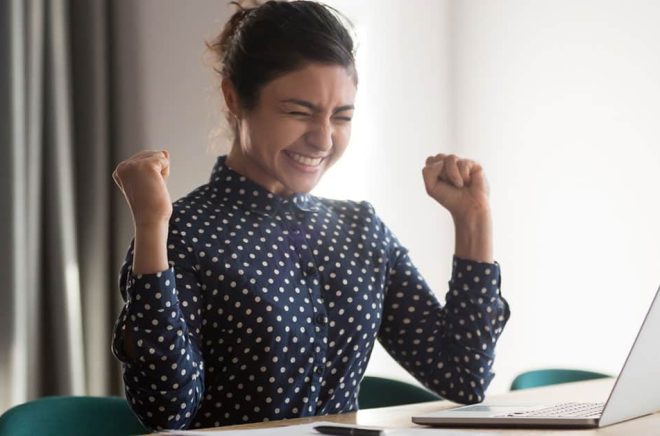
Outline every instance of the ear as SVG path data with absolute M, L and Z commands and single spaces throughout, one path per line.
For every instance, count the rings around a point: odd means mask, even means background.
M 228 109 L 234 116 L 239 117 L 240 115 L 240 106 L 237 93 L 231 81 L 227 78 L 223 78 L 221 83 L 221 87 L 226 105 Z

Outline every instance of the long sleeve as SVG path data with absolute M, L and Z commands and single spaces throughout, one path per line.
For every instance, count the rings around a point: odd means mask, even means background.
M 407 254 L 368 203 L 325 199 L 302 193 L 287 197 L 278 196 L 225 166 L 225 156 L 219 156 L 208 182 L 175 202 L 168 237 L 168 269 L 157 274 L 138 276 L 132 273 L 133 244 L 121 269 L 120 288 L 125 304 L 115 328 L 112 350 L 122 363 L 126 393 L 130 405 L 145 425 L 157 429 L 202 428 L 357 411 L 359 387 L 377 339 L 413 374 L 434 391 L 456 401 L 473 402 L 481 400 L 490 380 L 494 343 L 508 316 L 508 308 L 499 295 L 499 266 L 457 261 L 446 306 L 442 307 L 413 266 Z
M 387 239 L 392 241 L 388 282 L 384 304 L 383 322 L 379 331 L 379 339 L 387 351 L 407 370 L 428 388 L 449 400 L 461 403 L 475 403 L 483 401 L 486 389 L 493 377 L 492 367 L 496 342 L 510 315 L 508 304 L 500 295 L 500 270 L 498 264 L 480 263 L 453 257 L 453 270 L 445 305 L 441 304 L 411 261 L 406 250 L 390 234 Z
M 115 325 L 112 346 L 113 353 L 121 361 L 126 395 L 132 409 L 144 424 L 153 429 L 179 429 L 188 427 L 194 418 L 200 404 L 204 390 L 204 364 L 201 351 L 201 309 L 202 303 L 193 250 L 187 246 L 181 234 L 171 223 L 168 239 L 168 249 L 169 269 L 155 274 L 136 275 L 132 271 L 134 240 L 131 244 L 120 274 L 120 290 L 125 303 L 122 311 Z

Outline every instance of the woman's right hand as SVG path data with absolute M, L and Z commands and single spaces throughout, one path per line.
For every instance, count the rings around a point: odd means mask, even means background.
M 169 151 L 142 151 L 119 163 L 113 173 L 113 179 L 124 195 L 131 210 L 136 228 L 155 226 L 168 223 L 172 213 L 172 207 L 171 198 L 165 182 L 169 175 L 170 168 Z

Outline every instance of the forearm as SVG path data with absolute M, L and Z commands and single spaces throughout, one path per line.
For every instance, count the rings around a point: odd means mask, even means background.
M 454 217 L 455 231 L 455 255 L 464 259 L 487 263 L 493 263 L 493 248 L 492 225 L 491 215 L 489 210 L 484 210 L 474 213 L 466 217 Z
M 496 343 L 509 317 L 508 303 L 499 295 L 500 277 L 500 266 L 455 258 L 448 292 L 445 297 L 446 305 L 442 305 L 432 291 L 414 268 L 407 256 L 390 263 L 394 266 L 389 276 L 388 289 L 384 303 L 383 322 L 379 331 L 379 339 L 389 353 L 405 368 L 428 387 L 443 397 L 457 402 L 470 403 L 483 401 L 485 390 L 493 376 L 491 369 L 493 362 Z
M 155 225 L 135 227 L 135 240 L 133 266 L 133 272 L 136 274 L 151 274 L 167 270 L 169 267 L 167 252 L 168 222 L 163 222 Z
M 151 430 L 159 431 L 171 429 L 185 429 L 190 427 L 203 401 L 204 385 L 202 378 L 193 379 L 188 384 L 182 385 L 177 390 L 164 390 L 154 389 L 147 384 L 133 381 L 132 376 L 125 373 L 124 378 L 126 398 L 130 407 L 144 425 Z
M 204 388 L 204 370 L 201 349 L 199 327 L 192 324 L 191 315 L 198 316 L 197 307 L 180 304 L 175 291 L 177 282 L 173 269 L 169 269 L 160 274 L 146 274 L 140 277 L 131 276 L 127 290 L 129 298 L 115 327 L 111 350 L 122 363 L 126 392 L 132 408 L 144 423 L 152 428 L 186 428 L 192 421 L 199 406 Z

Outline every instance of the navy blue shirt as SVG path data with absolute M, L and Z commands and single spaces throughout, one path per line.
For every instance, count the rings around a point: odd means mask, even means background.
M 509 316 L 508 303 L 501 297 L 499 264 L 480 263 L 454 257 L 452 276 L 443 306 L 411 262 L 407 252 L 375 213 L 370 203 L 329 200 L 302 193 L 285 198 L 273 194 L 225 166 L 225 156 L 219 156 L 209 182 L 175 202 L 169 227 L 168 246 L 169 269 L 155 274 L 136 275 L 132 272 L 133 252 L 132 242 L 120 273 L 120 288 L 125 304 L 115 326 L 112 351 L 122 363 L 126 395 L 133 410 L 145 425 L 155 429 L 205 427 L 356 411 L 359 386 L 376 340 L 406 369 L 423 384 L 446 399 L 462 403 L 480 402 L 491 379 L 495 344 Z

